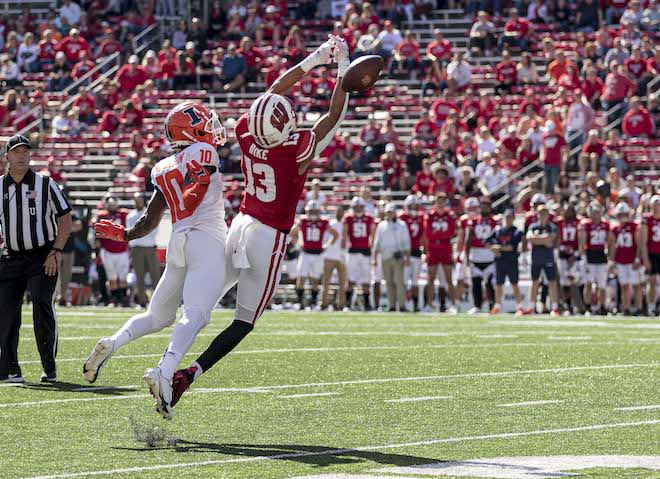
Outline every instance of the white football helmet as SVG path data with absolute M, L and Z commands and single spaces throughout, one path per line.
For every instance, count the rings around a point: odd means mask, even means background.
M 296 117 L 291 104 L 286 98 L 280 95 L 272 93 L 268 93 L 257 98 L 249 110 L 248 129 L 257 144 L 263 148 L 269 149 L 278 146 L 283 143 L 296 128 Z
M 615 209 L 615 214 L 617 217 L 622 215 L 626 215 L 626 216 L 630 213 L 631 209 L 627 203 L 618 203 Z
M 598 203 L 594 201 L 592 201 L 588 206 L 588 215 L 592 215 L 598 213 L 598 214 L 602 214 L 603 210 L 602 206 Z
M 415 208 L 419 206 L 418 198 L 414 195 L 409 195 L 405 198 L 404 205 L 406 209 Z
M 464 206 L 466 210 L 474 209 L 479 207 L 479 203 L 480 204 L 478 199 L 474 197 L 470 197 L 465 200 Z

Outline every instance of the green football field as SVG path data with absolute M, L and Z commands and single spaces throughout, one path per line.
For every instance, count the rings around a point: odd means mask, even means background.
M 305 313 L 266 313 L 253 333 L 233 353 L 197 381 L 174 409 L 173 421 L 161 420 L 141 380 L 145 368 L 156 365 L 168 342 L 170 329 L 141 339 L 116 352 L 93 387 L 83 382 L 81 366 L 98 338 L 109 335 L 132 314 L 129 310 L 59 309 L 58 385 L 39 385 L 41 369 L 31 326 L 31 311 L 24 312 L 20 354 L 26 386 L 0 385 L 0 478 L 62 478 L 85 477 L 140 478 L 210 478 L 401 479 L 451 477 L 544 478 L 571 471 L 588 478 L 660 478 L 660 321 L 646 318 L 625 319 L 474 316 Z M 212 322 L 200 335 L 182 366 L 187 366 L 231 320 L 231 312 L 215 313 Z

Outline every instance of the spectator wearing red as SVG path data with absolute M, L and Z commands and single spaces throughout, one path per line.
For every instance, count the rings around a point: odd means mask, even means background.
M 516 47 L 523 51 L 527 49 L 530 24 L 527 20 L 518 16 L 517 8 L 510 8 L 510 19 L 505 23 L 503 33 L 500 37 L 499 42 L 499 49 Z
M 434 29 L 433 33 L 434 35 L 434 40 L 427 45 L 426 52 L 426 63 L 431 65 L 436 77 L 442 77 L 442 70 L 447 63 L 451 60 L 452 54 L 452 44 L 444 38 L 441 29 Z
M 401 68 L 405 71 L 407 76 L 416 79 L 416 70 L 419 63 L 419 54 L 420 48 L 411 31 L 407 30 L 404 34 L 404 38 L 396 47 L 394 53 L 394 58 L 392 62 L 392 70 L 396 71 Z
M 527 138 L 523 138 L 520 145 L 516 151 L 516 159 L 519 167 L 524 167 L 537 160 L 538 158 L 538 153 L 534 151 L 533 146 L 531 139 Z
M 141 129 L 144 117 L 144 111 L 141 109 L 136 107 L 132 101 L 128 100 L 124 102 L 123 107 L 119 116 L 119 120 L 121 125 L 125 131 L 132 131 L 136 129 Z
M 557 85 L 566 89 L 566 90 L 573 91 L 580 86 L 580 79 L 578 74 L 577 69 L 572 66 L 568 66 L 565 73 L 561 75 L 557 82 Z
M 244 58 L 246 66 L 246 79 L 249 81 L 255 81 L 260 68 L 267 56 L 259 49 L 255 47 L 254 43 L 250 37 L 244 36 L 240 43 L 240 47 L 236 53 Z M 296 29 L 296 26 L 292 27 Z
M 516 154 L 522 142 L 518 135 L 516 125 L 510 125 L 507 129 L 505 133 L 501 137 L 499 142 L 500 146 L 499 150 L 502 155 L 508 159 L 516 158 Z
M 413 129 L 415 138 L 421 141 L 429 148 L 435 148 L 437 145 L 437 140 L 439 129 L 437 123 L 430 119 L 428 111 L 424 110 L 421 115 L 419 120 L 415 124 Z
M 58 184 L 62 184 L 66 182 L 66 178 L 64 174 L 60 170 L 57 164 L 53 155 L 50 155 L 47 159 L 47 166 L 40 171 L 40 174 L 48 176 L 52 179 Z
M 599 163 L 603 162 L 607 164 L 607 159 L 605 155 L 606 145 L 599 137 L 598 131 L 594 129 L 588 132 L 587 139 L 583 145 L 580 155 L 578 157 L 578 162 L 580 177 L 585 178 L 588 171 L 595 172 L 599 171 Z
M 438 193 L 445 193 L 450 200 L 453 197 L 454 191 L 454 182 L 452 178 L 450 178 L 448 169 L 442 165 L 438 165 L 434 170 L 433 180 L 429 188 L 429 194 L 434 195 Z
M 145 70 L 149 78 L 156 79 L 160 77 L 161 73 L 161 68 L 157 56 L 156 52 L 153 50 L 149 50 L 145 55 L 142 62 L 142 66 Z
M 649 81 L 654 78 L 649 69 L 647 60 L 642 55 L 640 47 L 637 45 L 632 48 L 632 56 L 625 61 L 625 68 L 631 77 L 637 84 L 637 94 L 642 95 L 646 95 L 646 88 Z
M 95 100 L 92 94 L 88 91 L 86 87 L 82 86 L 78 89 L 78 93 L 73 103 L 73 106 L 79 108 L 79 120 L 86 124 L 91 125 L 96 123 Z
M 64 52 L 68 62 L 75 63 L 79 59 L 80 51 L 85 51 L 89 52 L 89 44 L 80 34 L 79 30 L 75 28 L 72 28 L 67 36 L 62 39 L 57 46 L 57 50 Z
M 567 60 L 565 54 L 561 51 L 556 52 L 556 58 L 548 65 L 547 72 L 551 80 L 550 81 L 551 84 L 556 84 L 559 80 L 567 71 L 568 67 L 572 67 L 577 72 L 577 68 L 574 62 L 570 60 Z
M 141 85 L 149 78 L 147 73 L 144 68 L 140 65 L 137 55 L 131 55 L 129 58 L 128 63 L 120 68 L 117 74 L 116 79 L 118 83 L 121 94 L 125 96 L 129 96 L 137 85 Z
M 331 158 L 335 153 L 337 151 L 343 147 L 344 144 L 341 133 L 335 133 L 335 134 L 326 147 L 319 156 L 323 158 Z
M 363 171 L 361 150 L 363 149 L 353 140 L 352 135 L 347 132 L 342 135 L 342 141 L 338 150 L 336 150 L 331 159 L 331 162 L 334 172 L 358 171 Z
M 264 40 L 272 40 L 272 46 L 279 46 L 282 27 L 283 29 L 283 22 L 282 13 L 278 7 L 271 4 L 266 7 L 261 24 L 257 27 L 256 38 L 257 44 L 262 45 L 264 44 Z
M 118 104 L 119 100 L 119 95 L 118 84 L 116 80 L 107 79 L 103 82 L 103 86 L 96 99 L 96 103 L 100 111 L 109 110 L 114 108 Z
M 177 50 L 171 44 L 170 39 L 164 39 L 162 45 L 162 46 L 158 53 L 158 58 L 159 62 L 163 62 L 167 57 L 167 53 L 170 53 L 172 58 L 174 58 L 176 54 Z
M 591 105 L 595 107 L 600 106 L 600 99 L 604 86 L 603 82 L 600 78 L 596 69 L 590 66 L 587 70 L 585 79 L 581 82 L 581 90 Z
M 95 63 L 89 59 L 88 51 L 84 50 L 79 52 L 79 61 L 74 64 L 71 75 L 74 80 L 75 81 L 79 80 L 89 72 L 95 68 Z M 86 86 L 98 77 L 97 73 L 91 75 L 81 83 Z
M 416 173 L 415 182 L 412 188 L 413 192 L 422 194 L 423 195 L 428 195 L 430 191 L 432 185 L 435 181 L 434 175 L 431 169 L 432 164 L 431 160 L 427 158 L 423 160 L 422 165 L 422 169 Z
M 635 83 L 629 79 L 625 72 L 625 66 L 620 64 L 606 76 L 601 102 L 604 109 L 609 110 L 622 103 L 627 98 L 635 93 L 636 87 Z M 621 117 L 622 113 L 622 109 L 618 109 L 618 111 L 608 114 L 606 120 L 608 124 Z
M 455 152 L 457 162 L 458 166 L 463 166 L 463 165 L 472 163 L 476 161 L 477 153 L 477 147 L 470 133 L 465 132 L 461 134 L 460 138 L 460 142 L 457 146 Z
M 517 65 L 511 58 L 510 52 L 507 50 L 502 51 L 502 60 L 495 66 L 496 78 L 498 83 L 495 87 L 495 92 L 501 95 L 503 92 L 507 93 L 511 93 L 512 87 L 517 84 Z
M 403 166 L 401 158 L 398 156 L 395 145 L 389 142 L 385 147 L 385 152 L 381 155 L 380 160 L 382 172 L 383 184 L 384 188 L 396 191 L 405 189 L 403 173 Z
M 533 88 L 529 88 L 525 90 L 525 97 L 519 106 L 519 116 L 526 114 L 527 107 L 530 107 L 536 115 L 543 116 L 544 114 L 544 107 L 541 99 L 537 97 L 535 92 Z
M 301 29 L 298 25 L 293 25 L 286 37 L 283 45 L 286 53 L 286 57 L 293 63 L 297 63 L 302 60 L 305 53 L 306 52 Z
M 565 169 L 567 156 L 567 144 L 562 134 L 557 128 L 554 122 L 548 120 L 545 125 L 545 132 L 542 139 L 541 146 L 541 156 L 544 166 L 544 173 L 545 191 L 549 194 L 554 194 L 555 188 L 560 172 Z
M 117 113 L 114 109 L 112 110 L 107 110 L 103 113 L 97 130 L 102 133 L 108 134 L 110 135 L 115 133 L 119 128 L 120 124 L 120 120 Z
M 449 114 L 453 111 L 458 112 L 458 107 L 452 99 L 448 98 L 445 92 L 442 92 L 439 96 L 439 98 L 433 102 L 430 108 L 431 118 L 435 121 L 438 126 L 441 126 L 444 122 Z
M 39 49 L 39 60 L 41 64 L 42 69 L 47 69 L 53 64 L 57 50 L 57 43 L 53 37 L 53 31 L 47 28 L 42 34 L 41 40 L 38 45 Z
M 654 55 L 647 59 L 647 71 L 655 76 L 660 75 L 660 48 L 655 48 Z
M 101 42 L 98 49 L 97 57 L 101 58 L 107 56 L 111 55 L 118 52 L 121 52 L 122 48 L 122 44 L 116 39 L 113 31 L 111 28 L 107 28 L 104 32 L 103 40 Z
M 639 137 L 652 138 L 654 135 L 654 127 L 653 122 L 649 113 L 641 104 L 639 97 L 633 97 L 630 101 L 630 106 L 629 110 L 623 117 L 622 129 L 624 134 L 630 137 Z
M 174 86 L 174 80 L 177 69 L 177 65 L 172 52 L 168 48 L 164 53 L 163 59 L 159 63 L 160 74 L 157 78 L 158 85 L 160 89 L 167 89 L 172 90 Z

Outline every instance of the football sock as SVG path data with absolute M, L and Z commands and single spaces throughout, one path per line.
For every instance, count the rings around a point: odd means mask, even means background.
M 367 292 L 363 293 L 363 297 L 364 305 L 365 309 L 369 310 L 370 308 L 370 301 L 369 294 L 370 293 Z
M 346 291 L 346 298 L 345 303 L 348 308 L 351 308 L 351 301 L 353 293 L 352 289 L 348 291 Z
M 196 361 L 203 371 L 206 372 L 221 359 L 234 349 L 253 329 L 253 325 L 247 322 L 239 320 L 234 320 L 226 329 L 215 338 L 209 346 L 199 357 Z
M 302 306 L 304 293 L 304 288 L 296 288 L 296 292 L 298 300 L 298 304 L 299 302 Z
M 316 305 L 318 301 L 318 290 L 313 290 L 311 291 L 312 305 Z
M 486 280 L 486 290 L 489 303 L 490 307 L 492 308 L 494 304 L 495 300 L 495 291 L 493 285 L 492 276 L 489 276 Z
M 472 290 L 474 306 L 479 309 L 481 309 L 483 302 L 482 279 L 478 277 L 472 278 Z
M 447 292 L 445 288 L 440 288 L 439 290 L 439 294 L 440 308 L 443 312 L 446 308 L 446 306 Z
M 184 306 L 183 316 L 177 323 L 171 336 L 171 340 L 159 364 L 162 376 L 167 379 L 171 379 L 184 355 L 188 352 L 198 334 L 208 323 L 210 319 L 211 311 L 203 309 L 199 307 Z

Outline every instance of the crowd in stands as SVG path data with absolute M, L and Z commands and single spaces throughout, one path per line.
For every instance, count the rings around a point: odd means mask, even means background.
M 169 15 L 179 8 L 175 0 L 81 1 L 63 0 L 43 19 L 36 19 L 27 9 L 17 17 L 0 18 L 0 127 L 21 128 L 33 119 L 24 115 L 43 102 L 47 91 L 57 94 L 85 76 L 104 57 L 119 52 L 124 63 L 116 74 L 91 92 L 87 87 L 95 75 L 77 83 L 72 104 L 53 115 L 48 134 L 66 139 L 93 132 L 104 137 L 130 136 L 129 166 L 150 192 L 149 169 L 170 151 L 158 130 L 146 129 L 146 121 L 164 91 L 202 89 L 212 93 L 239 93 L 269 86 L 281 72 L 303 57 L 310 43 L 318 39 L 319 30 L 341 35 L 348 42 L 352 58 L 378 53 L 386 59 L 385 78 L 420 88 L 421 113 L 404 142 L 395 128 L 396 116 L 375 104 L 366 123 L 356 136 L 341 130 L 323 153 L 323 170 L 331 173 L 379 171 L 384 189 L 430 199 L 442 192 L 457 206 L 469 196 L 488 196 L 500 212 L 509 204 L 523 210 L 529 201 L 496 203 L 514 190 L 509 179 L 523 168 L 543 172 L 542 179 L 519 194 L 520 201 L 541 190 L 557 201 L 595 196 L 599 188 L 628 195 L 636 178 L 623 146 L 633 141 L 656 140 L 659 111 L 656 80 L 660 58 L 658 27 L 660 8 L 655 0 L 526 0 L 410 1 L 349 2 L 342 11 L 334 12 L 332 2 L 300 1 L 294 10 L 286 1 L 259 3 L 251 1 L 213 2 L 207 19 L 193 9 L 191 18 L 183 18 L 158 47 L 133 54 L 130 40 L 160 14 Z M 460 7 L 474 18 L 472 27 L 466 33 L 467 49 L 457 47 L 437 28 L 425 49 L 419 43 L 420 27 L 410 31 L 410 19 L 428 19 L 434 7 Z M 316 103 L 300 102 L 301 97 L 320 102 L 327 101 L 334 85 L 333 70 L 320 68 L 292 93 L 292 100 L 302 112 L 313 111 Z M 239 172 L 240 152 L 231 141 L 219 151 L 226 173 Z M 27 80 L 42 80 L 43 90 L 22 88 Z

